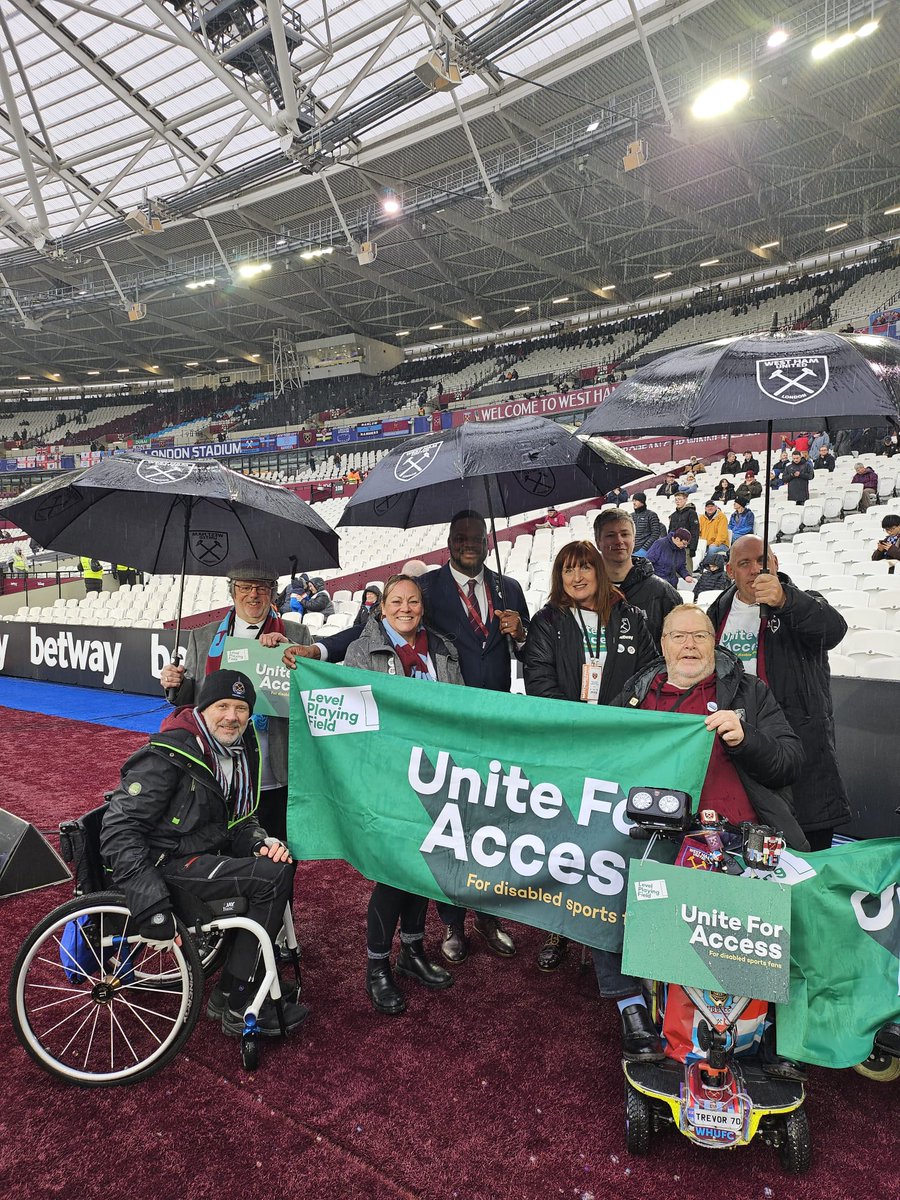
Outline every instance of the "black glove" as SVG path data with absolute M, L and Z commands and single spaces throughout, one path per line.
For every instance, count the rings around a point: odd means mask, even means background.
M 176 929 L 174 915 L 172 909 L 168 908 L 149 913 L 140 920 L 138 931 L 140 937 L 153 942 L 171 942 L 176 937 Z

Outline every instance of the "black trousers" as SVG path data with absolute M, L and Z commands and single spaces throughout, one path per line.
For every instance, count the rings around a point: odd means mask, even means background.
M 246 916 L 262 925 L 273 940 L 281 929 L 285 907 L 292 896 L 295 864 L 274 861 L 266 857 L 232 858 L 208 854 L 201 854 L 167 861 L 159 868 L 173 896 L 178 911 L 197 911 L 197 904 L 190 901 L 211 901 L 243 896 L 250 902 Z M 226 968 L 237 981 L 246 982 L 255 979 L 260 944 L 250 932 L 241 929 L 234 932 Z
M 371 894 L 367 914 L 367 944 L 369 952 L 378 957 L 384 957 L 389 954 L 398 923 L 404 940 L 415 940 L 424 936 L 426 912 L 428 900 L 382 883 L 376 883 Z
M 283 786 L 261 790 L 256 816 L 258 822 L 270 836 L 278 838 L 286 843 L 287 838 L 286 823 L 287 786 Z

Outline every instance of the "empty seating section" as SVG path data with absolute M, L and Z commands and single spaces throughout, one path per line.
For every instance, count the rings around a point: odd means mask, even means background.
M 869 315 L 884 307 L 896 304 L 900 296 L 900 266 L 880 272 L 866 275 L 848 288 L 832 306 L 831 317 L 831 326 L 842 325 L 849 321 L 859 328 L 867 328 Z

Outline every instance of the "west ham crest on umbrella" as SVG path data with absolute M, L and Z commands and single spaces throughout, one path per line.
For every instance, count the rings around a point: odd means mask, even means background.
M 441 444 L 437 443 L 413 448 L 400 455 L 394 470 L 394 475 L 399 481 L 408 482 L 423 474 L 434 460 L 441 448 Z
M 772 399 L 784 404 L 799 405 L 818 395 L 827 385 L 829 378 L 829 364 L 827 355 L 800 356 L 758 359 L 756 365 L 757 382 L 760 390 Z

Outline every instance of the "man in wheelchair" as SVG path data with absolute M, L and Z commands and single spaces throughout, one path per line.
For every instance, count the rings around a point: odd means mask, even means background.
M 179 707 L 163 721 L 160 732 L 127 760 L 103 821 L 100 848 L 111 869 L 114 884 L 123 890 L 141 936 L 153 943 L 168 944 L 176 937 L 174 913 L 192 918 L 200 904 L 238 896 L 247 899 L 246 916 L 262 925 L 273 940 L 278 933 L 293 889 L 294 865 L 286 846 L 260 826 L 255 818 L 261 779 L 259 745 L 250 721 L 256 695 L 251 681 L 238 671 L 218 670 L 206 676 L 194 706 Z M 220 1018 L 226 1035 L 241 1036 L 244 1014 L 262 978 L 258 940 L 245 929 L 232 930 L 230 951 L 207 1011 Z M 288 991 L 283 1013 L 287 1031 L 298 1028 L 310 1010 Z M 262 1004 L 257 1027 L 261 1035 L 277 1036 L 281 1031 L 273 1001 Z

